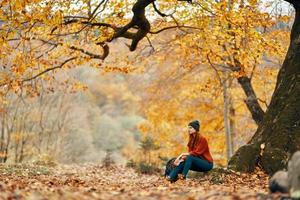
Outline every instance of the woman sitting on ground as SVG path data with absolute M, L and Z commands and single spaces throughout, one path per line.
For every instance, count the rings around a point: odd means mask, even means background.
M 173 182 L 178 179 L 186 179 L 189 170 L 200 172 L 205 172 L 211 170 L 213 167 L 213 159 L 210 153 L 208 145 L 206 138 L 199 133 L 200 125 L 199 121 L 196 120 L 189 123 L 188 128 L 189 137 L 189 141 L 187 145 L 188 149 L 188 153 L 183 153 L 179 156 L 177 158 L 174 162 L 175 167 L 167 177 L 167 180 Z

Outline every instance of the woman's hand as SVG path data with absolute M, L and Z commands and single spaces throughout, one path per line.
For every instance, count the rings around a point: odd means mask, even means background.
M 174 165 L 178 166 L 180 163 L 184 161 L 189 154 L 190 153 L 183 153 L 179 155 L 174 162 Z
M 188 156 L 184 155 L 182 157 L 181 155 L 181 160 L 186 160 L 186 157 Z
M 181 160 L 181 159 L 185 160 L 185 158 L 189 155 L 191 154 L 188 153 L 182 153 L 181 155 L 180 153 L 180 157 L 179 155 L 176 160 Z
M 173 164 L 176 166 L 178 166 L 180 164 L 180 160 L 177 158 L 174 162 Z
M 188 153 L 182 153 L 179 157 L 191 155 Z

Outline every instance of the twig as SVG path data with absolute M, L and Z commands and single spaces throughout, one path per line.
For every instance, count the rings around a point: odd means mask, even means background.
M 185 25 L 180 26 L 176 25 L 178 26 L 174 26 L 166 27 L 156 31 L 151 31 L 148 33 L 153 34 L 157 34 L 162 32 L 166 30 L 177 28 L 185 28 L 192 29 L 203 30 L 201 28 L 189 26 L 183 26 Z

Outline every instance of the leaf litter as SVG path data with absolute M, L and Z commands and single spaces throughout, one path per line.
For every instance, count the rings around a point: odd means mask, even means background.
M 239 200 L 243 199 L 250 200 L 279 200 L 283 196 L 280 194 L 269 194 L 268 189 L 268 176 L 261 171 L 257 169 L 255 173 L 247 174 L 233 172 L 229 173 L 204 174 L 203 176 L 195 178 L 189 178 L 184 181 L 180 180 L 175 183 L 170 183 L 160 174 L 149 175 L 137 173 L 134 169 L 130 168 L 116 166 L 106 167 L 99 165 L 85 164 L 87 165 L 58 165 L 50 167 L 31 165 L 22 165 L 16 166 L 0 165 L 0 199 L 7 199 L 11 200 L 18 199 L 38 200 L 67 199 L 73 200 L 77 199 L 84 200 L 98 199 L 109 200 L 126 200 L 130 199 L 135 200 L 165 200 L 169 199 L 184 200 L 202 200 L 206 199 L 235 200 Z

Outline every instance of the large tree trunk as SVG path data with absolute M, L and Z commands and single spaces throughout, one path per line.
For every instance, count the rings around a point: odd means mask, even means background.
M 277 84 L 274 91 L 271 102 L 264 116 L 262 123 L 260 123 L 256 132 L 248 144 L 240 148 L 231 159 L 229 163 L 229 168 L 246 172 L 253 171 L 256 166 L 261 166 L 267 173 L 271 175 L 276 171 L 287 167 L 287 162 L 291 155 L 291 154 L 300 149 L 300 0 L 289 0 L 288 2 L 292 3 L 296 10 L 295 22 L 292 29 L 290 46 L 284 62 L 277 78 Z

